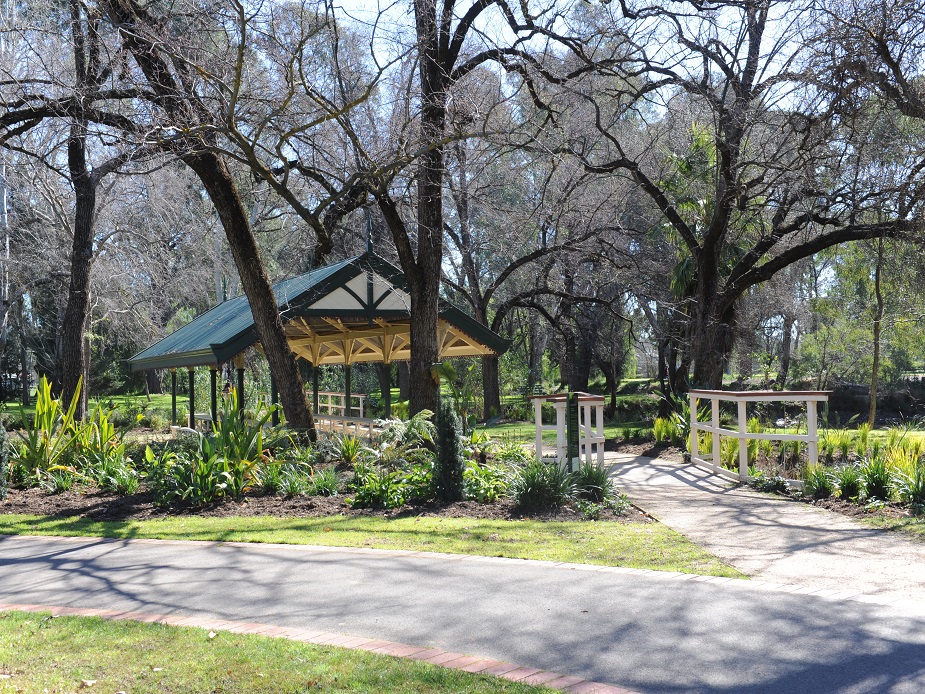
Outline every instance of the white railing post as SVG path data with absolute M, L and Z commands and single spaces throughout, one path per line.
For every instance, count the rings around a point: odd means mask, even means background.
M 536 428 L 536 453 L 538 462 L 542 462 L 543 431 L 542 414 L 542 400 L 537 397 L 534 401 Z
M 718 395 L 710 395 L 711 405 L 711 417 L 712 439 L 712 457 L 714 466 L 718 468 L 722 467 L 721 462 L 721 446 L 719 428 L 720 421 L 719 408 L 720 400 Z
M 818 444 L 817 421 L 817 402 L 813 400 L 807 400 L 807 433 L 808 437 L 807 450 L 809 462 L 814 465 L 818 463 Z
M 747 423 L 746 404 L 745 400 L 738 400 L 737 404 L 738 408 L 737 412 L 738 424 L 739 462 L 739 475 L 743 482 L 748 479 L 748 443 L 745 435 Z
M 597 433 L 599 440 L 601 441 L 596 444 L 597 448 L 597 460 L 599 464 L 603 464 L 604 460 L 604 407 L 602 404 L 598 404 L 595 408 L 596 415 Z
M 566 458 L 567 454 L 566 415 L 567 402 L 564 400 L 555 402 L 556 412 L 557 451 L 557 462 L 560 464 L 567 464 Z
M 693 394 L 689 394 L 690 402 L 690 441 L 691 459 L 699 458 L 699 433 L 697 429 L 697 406 L 698 400 L 697 396 Z

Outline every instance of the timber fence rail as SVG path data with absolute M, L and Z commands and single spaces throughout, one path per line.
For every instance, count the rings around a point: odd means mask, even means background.
M 706 467 L 716 473 L 738 481 L 746 482 L 750 479 L 748 461 L 748 440 L 797 441 L 806 443 L 809 464 L 818 463 L 818 403 L 828 401 L 829 391 L 738 391 L 690 390 L 689 394 L 690 400 L 691 462 Z M 756 433 L 747 431 L 747 406 L 748 402 L 784 402 L 805 403 L 807 428 L 807 434 Z M 721 463 L 721 436 L 731 437 L 738 440 L 738 474 L 723 467 Z M 722 427 L 720 421 L 720 401 L 736 402 L 737 406 L 737 430 Z M 699 449 L 699 432 L 705 432 L 712 435 L 712 445 L 709 459 L 701 456 Z M 710 400 L 710 421 L 698 422 L 698 404 L 700 400 Z

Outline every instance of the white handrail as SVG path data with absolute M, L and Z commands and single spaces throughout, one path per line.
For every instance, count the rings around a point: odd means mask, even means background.
M 705 466 L 717 473 L 741 481 L 749 481 L 747 440 L 801 441 L 806 443 L 809 462 L 815 465 L 818 461 L 818 402 L 827 402 L 830 391 L 738 391 L 690 390 L 689 394 L 690 400 L 691 462 Z M 807 434 L 751 433 L 747 431 L 747 402 L 790 402 L 805 403 L 807 416 Z M 737 438 L 739 451 L 739 467 L 738 476 L 721 466 L 721 436 Z M 719 405 L 721 401 L 737 402 L 737 430 L 732 430 L 720 426 Z M 698 431 L 712 434 L 711 460 L 700 457 Z M 709 423 L 698 421 L 698 403 L 701 399 L 710 400 L 711 418 Z
M 318 414 L 321 414 L 345 416 L 347 407 L 346 400 L 346 393 L 330 391 L 318 391 Z M 365 402 L 369 395 L 352 393 L 350 397 L 350 408 L 353 412 L 358 410 L 360 419 L 364 417 Z

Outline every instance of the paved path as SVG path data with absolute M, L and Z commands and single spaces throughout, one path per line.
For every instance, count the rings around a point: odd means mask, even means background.
M 925 692 L 925 611 L 845 600 L 781 591 L 761 582 L 518 560 L 349 549 L 212 543 L 0 537 L 0 603 L 31 603 L 212 617 L 314 629 L 438 648 L 620 685 L 643 692 L 761 693 L 890 692 Z
M 741 487 L 694 466 L 656 459 L 608 454 L 617 485 L 632 501 L 655 517 L 747 574 L 764 580 L 875 595 L 882 601 L 907 600 L 925 601 L 925 544 L 875 529 L 833 512 Z

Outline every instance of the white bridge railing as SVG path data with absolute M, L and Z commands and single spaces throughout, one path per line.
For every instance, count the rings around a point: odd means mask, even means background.
M 736 391 L 690 390 L 691 462 L 704 466 L 716 473 L 743 482 L 749 480 L 748 455 L 748 440 L 800 441 L 806 443 L 809 462 L 813 464 L 818 463 L 818 403 L 827 401 L 830 391 Z M 748 402 L 787 402 L 806 403 L 807 434 L 753 433 L 747 432 L 747 406 Z M 738 440 L 738 475 L 721 466 L 721 436 L 731 437 Z M 720 425 L 720 401 L 729 401 L 737 403 L 737 430 L 727 429 Z M 700 456 L 698 431 L 712 434 L 712 448 L 709 459 Z M 711 413 L 709 422 L 698 422 L 698 400 L 709 400 Z
M 346 393 L 341 392 L 318 391 L 318 414 L 333 415 L 340 417 L 346 417 L 347 401 Z M 363 419 L 364 415 L 365 400 L 369 397 L 364 394 L 351 394 L 350 399 L 350 406 L 351 414 L 358 412 L 358 417 Z
M 358 438 L 366 437 L 371 443 L 375 436 L 381 433 L 382 429 L 375 424 L 380 420 L 358 417 L 342 417 L 325 414 L 316 414 L 315 419 L 316 428 L 320 431 L 340 434 L 346 436 L 352 435 Z

